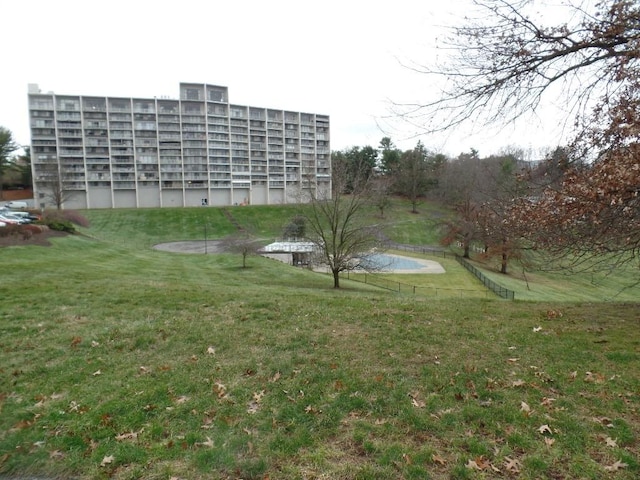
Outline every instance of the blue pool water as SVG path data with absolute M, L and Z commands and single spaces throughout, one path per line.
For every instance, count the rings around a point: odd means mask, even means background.
M 370 264 L 373 268 L 385 270 L 419 270 L 425 267 L 424 265 L 412 259 L 405 257 L 397 257 L 384 254 L 374 254 L 366 259 L 362 264 Z

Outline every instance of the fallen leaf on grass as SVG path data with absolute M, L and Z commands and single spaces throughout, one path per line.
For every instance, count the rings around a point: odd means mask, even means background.
M 613 464 L 609 466 L 605 466 L 604 468 L 606 471 L 610 471 L 614 472 L 627 467 L 629 465 L 618 460 Z
M 274 374 L 274 375 L 269 381 L 273 383 L 278 381 L 281 377 L 281 373 L 279 371 Z
M 592 420 L 593 422 L 601 424 L 609 428 L 613 428 L 613 425 L 611 419 L 607 417 L 593 417 Z
M 116 436 L 115 439 L 119 441 L 129 440 L 133 440 L 137 439 L 138 435 L 138 432 L 128 432 Z
M 533 330 L 533 332 L 538 333 L 536 332 L 540 332 L 542 329 L 542 327 L 538 326 L 539 327 L 534 327 Z
M 469 469 L 472 469 L 482 471 L 492 467 L 489 461 L 482 456 L 481 456 L 474 459 L 470 459 L 465 466 Z
M 58 450 L 55 450 L 49 453 L 49 458 L 52 459 L 62 459 L 66 456 L 65 455 L 62 451 Z
M 555 439 L 550 437 L 545 437 L 544 440 L 546 446 L 549 447 L 550 447 L 555 443 Z
M 258 402 L 253 401 L 249 403 L 247 409 L 247 413 L 252 415 L 258 412 L 260 406 Z
M 93 373 L 92 372 L 92 376 L 98 376 L 102 374 L 101 370 L 98 370 Z
M 520 471 L 521 464 L 517 459 L 513 459 L 507 456 L 508 457 L 505 457 L 504 465 L 505 469 L 511 473 L 519 473 Z
M 614 448 L 617 448 L 617 440 L 610 437 L 606 437 L 605 442 L 606 446 Z
M 593 383 L 600 384 L 605 382 L 605 378 L 602 374 L 590 372 L 586 372 L 585 375 L 584 381 L 587 382 Z
M 549 310 L 546 315 L 548 319 L 562 318 L 563 314 L 561 311 L 557 310 Z
M 527 416 L 531 413 L 531 409 L 530 407 L 526 402 L 522 401 L 520 410 L 526 414 Z
M 432 454 L 432 458 L 431 456 L 433 462 L 443 466 L 446 464 L 446 460 L 444 458 L 437 454 Z
M 550 407 L 556 400 L 555 398 L 545 397 L 544 397 L 541 402 L 541 405 L 544 406 Z
M 202 446 L 210 448 L 212 448 L 214 447 L 214 443 L 212 439 L 211 438 L 207 436 L 206 439 L 208 439 L 204 442 L 196 442 L 195 445 L 198 446 Z
M 175 403 L 179 405 L 182 404 L 186 403 L 189 399 L 189 397 L 184 395 L 176 398 L 174 399 Z
M 226 386 L 221 383 L 218 382 L 214 383 L 213 388 L 214 393 L 219 397 L 217 398 L 222 398 L 226 397 L 227 393 L 226 392 Z
M 315 407 L 311 405 L 307 405 L 309 406 L 305 407 L 305 412 L 311 414 L 317 414 L 322 412 Z
M 467 469 L 482 470 L 476 462 L 475 460 L 470 459 L 465 466 Z
M 543 434 L 552 434 L 552 432 L 549 426 L 545 424 L 545 425 L 540 426 L 538 429 L 539 433 Z
M 214 355 L 215 353 L 215 348 L 213 346 L 209 346 L 207 349 L 207 354 Z
M 113 455 L 108 455 L 110 456 L 105 456 L 102 460 L 100 464 L 101 467 L 105 467 L 107 465 L 112 464 L 115 459 Z

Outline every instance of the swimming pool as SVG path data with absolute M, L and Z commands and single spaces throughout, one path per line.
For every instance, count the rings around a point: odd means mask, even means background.
M 369 268 L 377 270 L 422 270 L 425 268 L 425 264 L 419 261 L 406 257 L 384 254 L 374 254 L 363 259 L 362 264 L 365 269 Z

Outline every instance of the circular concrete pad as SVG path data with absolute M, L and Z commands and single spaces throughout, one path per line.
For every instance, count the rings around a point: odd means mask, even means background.
M 187 241 L 173 242 L 154 245 L 152 248 L 157 250 L 176 253 L 204 254 L 205 253 L 219 253 L 223 251 L 220 241 L 212 240 L 205 241 Z

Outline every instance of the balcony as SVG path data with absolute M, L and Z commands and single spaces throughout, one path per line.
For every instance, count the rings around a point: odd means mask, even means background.
M 206 188 L 207 186 L 207 181 L 188 181 L 185 183 L 185 187 L 190 189 L 201 188 Z
M 135 181 L 128 181 L 118 182 L 114 181 L 113 184 L 113 189 L 115 190 L 128 189 L 136 189 L 136 185 Z
M 108 173 L 94 173 L 96 174 L 91 174 L 87 175 L 87 180 L 92 181 L 110 181 L 112 176 Z
M 166 181 L 162 180 L 161 185 L 162 189 L 182 189 L 183 187 L 183 182 L 181 181 Z
M 129 131 L 112 131 L 110 134 L 111 139 L 132 139 L 133 137 L 133 133 Z
M 79 149 L 70 149 L 60 148 L 59 151 L 59 155 L 62 156 L 77 156 L 81 157 L 83 156 L 83 152 L 81 148 Z
M 163 169 L 161 172 L 161 176 L 162 180 L 177 180 L 182 181 L 183 177 L 182 173 L 180 172 L 168 172 Z
M 30 98 L 29 107 L 30 109 L 35 110 L 54 110 L 53 100 L 44 100 L 32 98 Z

